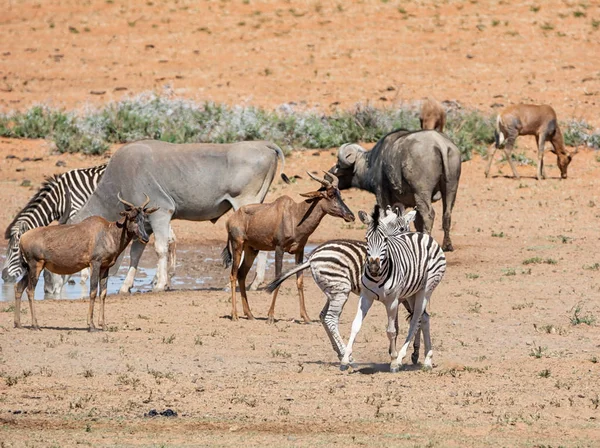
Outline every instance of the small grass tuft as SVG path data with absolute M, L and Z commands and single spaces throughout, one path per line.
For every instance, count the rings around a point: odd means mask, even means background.
M 596 319 L 593 315 L 589 314 L 583 315 L 581 314 L 582 310 L 582 304 L 577 304 L 572 310 L 572 314 L 570 318 L 570 323 L 573 325 L 585 324 L 589 326 L 593 325 Z
M 545 369 L 540 372 L 539 373 L 538 375 L 543 378 L 549 378 L 551 375 L 551 373 L 549 369 Z
M 545 352 L 547 351 L 547 347 L 537 346 L 538 347 L 534 347 L 530 352 L 530 356 L 534 357 L 537 359 L 539 359 L 543 357 Z
M 176 338 L 177 337 L 173 334 L 167 337 L 166 336 L 162 338 L 162 343 L 167 344 L 172 344 Z

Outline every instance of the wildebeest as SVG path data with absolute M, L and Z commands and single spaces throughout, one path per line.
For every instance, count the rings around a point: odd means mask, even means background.
M 552 151 L 557 155 L 557 164 L 561 173 L 561 178 L 566 179 L 568 166 L 577 150 L 571 153 L 566 151 L 562 133 L 558 124 L 556 113 L 550 105 L 537 105 L 517 104 L 506 108 L 498 115 L 495 133 L 495 147 L 488 156 L 489 160 L 484 175 L 488 177 L 496 150 L 504 144 L 504 151 L 508 162 L 515 178 L 519 177 L 511 157 L 516 139 L 519 135 L 531 135 L 535 136 L 538 149 L 537 176 L 538 181 L 546 178 L 543 160 L 544 147 L 547 139 L 552 145 Z
M 277 160 L 281 159 L 282 177 L 287 180 L 283 173 L 284 157 L 282 150 L 276 144 L 266 141 L 253 141 L 228 144 L 175 144 L 151 140 L 144 140 L 126 145 L 115 152 L 100 183 L 86 204 L 73 219 L 76 223 L 90 216 L 97 215 L 113 221 L 118 216 L 120 209 L 117 195 L 119 191 L 127 193 L 133 201 L 142 202 L 142 192 L 148 193 L 160 210 L 149 217 L 148 231 L 155 234 L 155 247 L 158 257 L 157 280 L 153 290 L 164 290 L 167 283 L 167 255 L 170 221 L 176 219 L 217 222 L 218 218 L 232 208 L 236 210 L 244 205 L 263 202 L 277 170 Z M 132 286 L 138 263 L 145 246 L 134 240 L 131 251 L 131 266 L 120 292 L 128 292 Z
M 85 268 L 91 268 L 90 293 L 90 301 L 87 321 L 90 332 L 96 330 L 93 319 L 94 302 L 100 285 L 100 327 L 104 329 L 105 323 L 105 302 L 109 270 L 134 236 L 143 244 L 147 243 L 149 238 L 145 229 L 146 221 L 158 208 L 146 208 L 150 200 L 147 195 L 144 204 L 137 207 L 121 198 L 118 193 L 118 200 L 125 205 L 125 211 L 120 212 L 122 219 L 115 222 L 109 222 L 105 219 L 97 216 L 92 216 L 77 224 L 42 227 L 35 228 L 23 234 L 19 243 L 22 262 L 25 268 L 25 274 L 15 285 L 15 299 L 14 324 L 17 329 L 21 327 L 20 319 L 21 297 L 26 286 L 31 313 L 32 327 L 39 330 L 34 304 L 34 294 L 39 275 L 44 268 L 56 274 L 69 275 L 80 271 Z
M 411 131 L 397 129 L 380 139 L 371 151 L 367 151 L 358 144 L 346 144 L 339 147 L 337 164 L 329 170 L 339 178 L 339 186 L 341 190 L 353 187 L 369 191 L 375 194 L 378 203 L 383 207 L 397 203 L 416 208 L 418 212 L 415 224 L 418 231 L 430 233 L 433 225 L 435 214 L 431 204 L 433 196 L 440 194 L 443 202 L 443 227 L 444 231 L 443 250 L 453 251 L 450 235 L 451 215 L 458 188 L 461 170 L 461 155 L 455 144 L 445 135 L 433 130 Z

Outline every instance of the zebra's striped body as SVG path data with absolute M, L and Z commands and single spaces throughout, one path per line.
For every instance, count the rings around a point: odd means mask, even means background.
M 307 261 L 284 274 L 267 286 L 267 291 L 272 292 L 285 280 L 298 272 L 310 267 L 314 281 L 328 298 L 320 315 L 320 319 L 331 342 L 333 348 L 341 361 L 345 351 L 345 345 L 339 332 L 339 319 L 350 292 L 360 295 L 360 281 L 367 251 L 367 244 L 363 241 L 341 239 L 329 241 L 318 246 L 308 257 Z
M 52 222 L 61 218 L 66 219 L 74 215 L 85 203 L 96 188 L 106 169 L 106 164 L 89 168 L 71 170 L 65 173 L 47 178 L 39 190 L 23 209 L 19 213 L 5 231 L 5 238 L 9 240 L 6 258 L 2 275 L 3 281 L 14 281 L 24 274 L 19 248 L 19 242 L 22 234 L 34 228 L 48 225 Z M 64 216 L 68 208 L 70 216 Z
M 425 309 L 433 291 L 441 281 L 446 269 L 445 255 L 440 247 L 432 237 L 423 233 L 398 232 L 393 225 L 398 217 L 395 213 L 381 214 L 377 205 L 371 218 L 363 212 L 359 213 L 361 220 L 369 226 L 367 232 L 367 256 L 365 269 L 361 281 L 362 285 L 358 311 L 352 326 L 352 333 L 341 366 L 347 369 L 352 351 L 352 345 L 366 315 L 374 300 L 382 301 L 386 307 L 388 318 L 387 334 L 390 341 L 391 371 L 398 371 L 410 342 L 415 337 L 420 325 L 423 332 L 426 356 L 424 366 L 431 367 L 432 354 L 429 327 L 429 317 Z M 408 306 L 413 312 L 411 317 L 408 335 L 399 353 L 396 351 L 397 323 L 397 314 L 399 302 L 408 301 Z

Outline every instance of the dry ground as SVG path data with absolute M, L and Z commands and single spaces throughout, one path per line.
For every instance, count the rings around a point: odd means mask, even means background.
M 600 326 L 600 233 L 600 161 L 597 153 L 584 150 L 574 158 L 567 181 L 561 181 L 552 154 L 546 155 L 551 179 L 536 182 L 533 167 L 520 166 L 524 179 L 483 178 L 484 159 L 465 162 L 453 222 L 454 251 L 448 254 L 448 270 L 431 303 L 435 369 L 427 373 L 409 366 L 397 375 L 389 375 L 384 309 L 375 303 L 355 346 L 356 370 L 342 374 L 321 326 L 297 324 L 298 308 L 294 282 L 283 285 L 273 327 L 263 320 L 230 322 L 229 293 L 216 288 L 108 298 L 107 312 L 110 332 L 89 334 L 84 330 L 86 301 L 49 300 L 37 303 L 42 332 L 13 329 L 9 303 L 1 303 L 0 325 L 0 442 L 5 446 L 221 446 L 240 445 L 307 446 L 341 444 L 393 446 L 597 446 L 600 442 Z M 47 101 L 72 108 L 120 98 L 124 86 L 133 94 L 169 83 L 180 96 L 271 107 L 290 101 L 328 109 L 335 101 L 347 108 L 359 100 L 387 106 L 431 94 L 439 99 L 455 99 L 485 111 L 494 102 L 507 104 L 524 100 L 551 102 L 562 117 L 584 117 L 598 127 L 598 35 L 591 21 L 600 19 L 597 3 L 446 2 L 435 8 L 432 2 L 367 2 L 333 5 L 317 2 L 251 2 L 56 2 L 52 4 L 11 1 L 3 6 L 0 105 L 5 110 Z M 100 163 L 104 159 L 53 154 L 49 143 L 0 139 L 0 228 L 4 228 L 47 174 Z M 286 174 L 304 177 L 289 187 L 276 180 L 267 201 L 283 193 L 297 195 L 314 187 L 303 171 L 329 168 L 336 161 L 331 151 L 296 152 L 286 160 Z M 221 246 L 225 239 L 223 219 L 216 224 L 175 222 L 175 230 L 183 248 Z M 314 242 L 341 236 L 363 238 L 365 229 L 326 217 L 314 236 Z M 192 275 L 204 269 L 226 276 L 221 267 L 196 255 L 181 254 L 178 270 Z M 309 314 L 316 320 L 324 299 L 311 279 L 306 284 Z M 353 211 L 372 208 L 373 196 L 349 190 L 343 194 Z M 266 316 L 270 296 L 260 291 L 249 296 L 256 316 Z M 342 318 L 342 334 L 347 337 L 357 301 L 353 296 Z M 143 417 L 150 409 L 177 411 L 178 417 Z M 571 324 L 578 306 L 580 318 L 597 322 Z M 441 238 L 440 206 L 433 236 Z M 9 155 L 44 159 L 36 162 L 5 158 Z M 493 172 L 508 173 L 508 166 L 496 164 Z M 529 140 L 519 143 L 533 159 Z M 54 166 L 57 160 L 67 161 L 66 169 Z M 34 187 L 21 186 L 28 179 Z

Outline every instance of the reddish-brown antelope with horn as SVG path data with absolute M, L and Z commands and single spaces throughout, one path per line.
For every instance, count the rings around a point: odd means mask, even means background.
M 58 275 L 71 275 L 85 268 L 91 268 L 90 291 L 90 300 L 87 320 L 89 331 L 96 331 L 93 319 L 94 302 L 100 285 L 100 313 L 99 326 L 105 330 L 105 301 L 109 269 L 114 265 L 118 257 L 134 237 L 144 244 L 149 240 L 145 227 L 148 215 L 154 212 L 159 208 L 146 208 L 150 200 L 147 195 L 144 204 L 138 207 L 124 200 L 118 195 L 119 200 L 125 205 L 125 210 L 119 213 L 123 218 L 115 222 L 109 222 L 100 216 L 92 216 L 77 224 L 42 227 L 35 228 L 23 234 L 20 240 L 20 249 L 26 273 L 15 285 L 14 327 L 21 328 L 20 313 L 21 297 L 26 286 L 31 313 L 32 328 L 39 329 L 34 306 L 34 294 L 39 275 L 44 268 Z
M 537 180 L 546 179 L 543 157 L 545 142 L 549 140 L 553 147 L 552 152 L 556 154 L 558 167 L 561 173 L 561 178 L 566 179 L 568 166 L 578 150 L 569 153 L 565 148 L 563 136 L 558 124 L 556 113 L 550 105 L 534 105 L 518 104 L 506 108 L 498 115 L 495 134 L 495 147 L 491 152 L 485 174 L 488 177 L 496 150 L 505 142 L 504 151 L 508 162 L 515 178 L 519 177 L 511 157 L 516 139 L 519 135 L 531 135 L 535 136 L 538 149 Z
M 238 279 L 244 313 L 248 319 L 254 319 L 249 306 L 246 292 L 245 279 L 258 251 L 276 251 L 276 277 L 281 276 L 283 253 L 295 254 L 296 265 L 303 264 L 304 248 L 308 239 L 325 215 L 343 218 L 347 222 L 355 221 L 354 215 L 342 200 L 338 187 L 338 178 L 330 173 L 324 173 L 331 181 L 307 173 L 311 178 L 322 184 L 322 188 L 317 191 L 301 194 L 307 200 L 297 203 L 288 196 L 281 196 L 271 203 L 246 205 L 237 210 L 227 222 L 228 242 L 222 254 L 225 267 L 231 266 L 232 319 L 237 321 L 236 296 L 236 283 Z M 301 316 L 306 323 L 311 322 L 305 308 L 302 270 L 297 273 L 297 283 Z M 273 293 L 272 301 L 268 314 L 268 323 L 274 322 L 274 309 L 279 287 Z

